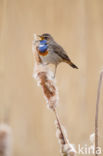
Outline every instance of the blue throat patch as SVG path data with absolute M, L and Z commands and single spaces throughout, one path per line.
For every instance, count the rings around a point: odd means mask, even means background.
M 41 40 L 38 48 L 41 53 L 44 53 L 47 49 L 48 48 L 47 41 L 45 40 Z

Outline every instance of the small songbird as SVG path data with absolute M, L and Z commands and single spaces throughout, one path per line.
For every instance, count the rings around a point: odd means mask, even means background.
M 37 49 L 39 53 L 39 55 L 43 63 L 48 64 L 53 64 L 55 65 L 55 69 L 54 76 L 55 77 L 57 66 L 58 64 L 62 62 L 66 62 L 68 64 L 73 68 L 79 69 L 78 68 L 74 63 L 73 64 L 70 58 L 68 56 L 63 48 L 57 43 L 55 41 L 51 35 L 47 33 L 45 33 L 41 35 L 37 35 L 40 37 L 40 41 L 37 47 Z

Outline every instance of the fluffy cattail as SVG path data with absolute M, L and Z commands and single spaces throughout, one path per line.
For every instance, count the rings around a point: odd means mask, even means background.
M 94 145 L 95 147 L 95 133 L 92 133 L 90 136 L 90 143 Z
M 43 63 L 38 54 L 38 52 L 36 48 L 36 44 L 38 44 L 38 42 L 36 38 L 36 36 L 34 36 L 34 40 L 32 48 L 33 49 L 33 53 L 35 57 L 35 61 L 34 70 L 33 76 L 37 81 L 38 83 L 41 87 L 43 91 L 44 95 L 45 98 L 47 103 L 48 107 L 52 109 L 52 110 L 55 109 L 56 106 L 58 102 L 58 92 L 56 86 L 55 80 L 54 80 L 52 71 L 50 71 L 50 69 L 46 66 L 48 65 L 43 64 Z
M 0 156 L 11 156 L 11 128 L 6 124 L 0 124 Z

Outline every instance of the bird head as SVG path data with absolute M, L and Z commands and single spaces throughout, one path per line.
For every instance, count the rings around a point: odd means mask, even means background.
M 49 42 L 53 40 L 53 38 L 50 34 L 46 33 L 45 33 L 41 35 L 37 35 L 40 37 L 40 40 L 47 40 L 45 41 Z

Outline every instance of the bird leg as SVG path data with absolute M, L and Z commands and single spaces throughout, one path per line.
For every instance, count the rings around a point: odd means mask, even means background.
M 57 68 L 57 64 L 55 64 L 54 74 L 53 78 L 55 78 Z

